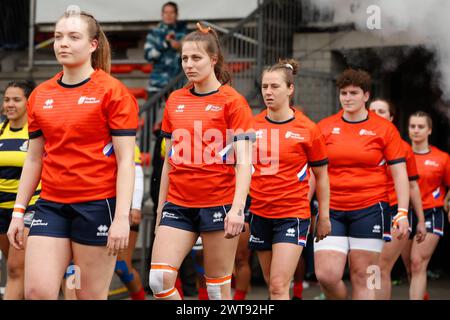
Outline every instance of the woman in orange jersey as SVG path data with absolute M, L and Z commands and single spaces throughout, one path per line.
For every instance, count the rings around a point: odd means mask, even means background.
M 342 111 L 319 122 L 319 126 L 325 138 L 329 162 L 328 172 L 330 179 L 330 217 L 332 228 L 331 235 L 314 246 L 316 275 L 327 298 L 332 299 L 347 299 L 347 291 L 342 278 L 347 259 L 349 260 L 353 299 L 375 299 L 375 291 L 379 286 L 379 282 L 370 280 L 379 276 L 378 260 L 384 244 L 383 235 L 390 232 L 390 226 L 387 181 L 387 163 L 392 175 L 398 200 L 398 212 L 394 220 L 394 225 L 399 228 L 399 236 L 404 238 L 408 229 L 407 217 L 409 196 L 408 180 L 400 135 L 392 123 L 367 110 L 365 105 L 370 96 L 371 79 L 369 74 L 361 70 L 348 69 L 338 77 L 337 84 Z
M 444 211 L 443 213 L 444 200 L 450 193 L 446 191 L 450 184 L 450 158 L 448 154 L 429 144 L 428 139 L 432 132 L 432 119 L 426 112 L 418 111 L 410 116 L 408 129 L 416 161 L 417 168 L 419 175 L 419 187 L 421 192 L 427 235 L 425 241 L 419 243 L 411 241 L 402 253 L 404 260 L 408 261 L 410 276 L 410 299 L 423 299 L 426 292 L 427 280 L 427 266 L 440 239 L 443 235 L 444 221 Z M 414 227 L 417 221 L 413 215 L 413 233 L 415 233 Z
M 391 272 L 394 265 L 408 241 L 407 235 L 398 240 L 398 230 L 393 227 L 392 236 L 394 237 L 389 236 L 384 246 L 380 257 L 381 279 L 381 287 L 377 292 L 377 299 L 391 299 Z M 410 200 L 418 221 L 416 228 L 416 239 L 419 244 L 424 240 L 426 235 L 425 220 L 423 212 L 420 190 L 417 181 L 419 177 L 417 170 L 415 158 L 412 150 L 409 144 L 402 140 L 402 143 L 405 153 L 406 164 L 409 182 Z M 378 115 L 392 122 L 394 120 L 396 112 L 394 105 L 389 101 L 381 99 L 376 99 L 370 103 L 369 109 Z M 388 181 L 389 195 L 389 210 L 392 218 L 397 212 L 398 207 L 397 203 L 397 199 L 392 178 L 388 170 L 389 183 Z M 412 222 L 412 218 L 408 222 L 411 230 Z M 412 214 L 408 214 L 408 218 L 412 217 Z
M 28 147 L 27 101 L 31 93 L 35 86 L 34 83 L 22 81 L 13 81 L 7 85 L 4 93 L 3 104 L 3 110 L 6 116 L 5 122 L 0 123 L 0 247 L 3 257 L 7 259 L 7 279 L 4 297 L 5 300 L 12 300 L 23 299 L 24 295 L 24 251 L 16 249 L 9 241 L 7 236 L 7 232 L 12 219 L 12 214 L 20 178 Z M 39 197 L 40 189 L 39 185 L 37 190 L 28 204 L 25 215 L 24 241 L 26 242 L 28 232 L 34 213 L 34 204 Z
M 117 253 L 127 247 L 130 226 L 129 217 L 134 179 L 134 150 L 138 108 L 136 101 L 123 84 L 109 75 L 110 65 L 110 49 L 104 33 L 94 17 L 84 12 L 67 11 L 56 23 L 54 49 L 58 62 L 62 65 L 63 70 L 37 87 L 29 98 L 28 115 L 30 143 L 21 178 L 8 235 L 10 241 L 18 249 L 23 249 L 23 209 L 30 199 L 40 179 L 42 183 L 41 197 L 36 203 L 36 210 L 27 241 L 25 265 L 25 299 L 57 299 L 62 278 L 71 259 L 75 266 L 75 286 L 78 299 L 106 299 L 114 270 Z
M 327 170 L 328 161 L 324 139 L 318 127 L 301 112 L 291 107 L 291 98 L 294 93 L 294 77 L 299 66 L 295 60 L 282 60 L 263 71 L 261 92 L 267 109 L 255 117 L 255 127 L 257 139 L 255 161 L 250 194 L 252 199 L 250 209 L 251 214 L 249 247 L 257 252 L 265 281 L 269 288 L 271 300 L 288 300 L 290 283 L 295 271 L 308 235 L 310 222 L 309 191 L 309 166 L 316 177 L 316 189 L 320 212 L 319 216 L 316 236 L 318 241 L 325 238 L 330 231 L 329 210 L 329 184 Z
M 149 280 L 154 296 L 160 299 L 180 299 L 180 295 L 174 285 L 180 265 L 200 235 L 203 243 L 205 277 L 209 299 L 231 299 L 230 283 L 239 236 L 244 226 L 244 209 L 251 177 L 251 142 L 254 138 L 252 115 L 246 100 L 228 84 L 230 80 L 229 74 L 225 71 L 225 64 L 217 35 L 214 30 L 202 28 L 198 23 L 198 29 L 184 38 L 182 46 L 182 67 L 189 81 L 186 87 L 172 93 L 166 104 L 161 131 L 166 140 L 166 156 L 162 173 L 157 215 L 157 226 L 152 255 L 152 262 Z

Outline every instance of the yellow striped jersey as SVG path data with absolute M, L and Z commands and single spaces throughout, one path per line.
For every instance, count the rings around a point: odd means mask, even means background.
M 0 138 L 0 208 L 7 209 L 12 209 L 14 206 L 20 178 L 26 155 L 28 148 L 28 128 L 27 123 L 22 129 L 11 129 L 9 122 Z M 29 205 L 33 205 L 39 197 L 41 187 L 40 183 L 34 195 L 30 201 Z M 1 129 L 2 124 L 0 124 Z

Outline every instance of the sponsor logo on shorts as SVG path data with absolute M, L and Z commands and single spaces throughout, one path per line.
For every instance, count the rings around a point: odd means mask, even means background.
M 372 232 L 375 233 L 381 233 L 381 226 L 379 225 L 374 225 L 373 228 Z
M 213 215 L 213 223 L 222 222 L 223 222 L 223 214 L 220 212 L 215 212 Z
M 295 229 L 293 228 L 289 228 L 286 232 L 286 236 L 289 237 L 293 237 L 297 236 L 295 234 Z
M 36 226 L 48 226 L 48 223 L 43 223 L 41 219 L 33 219 L 32 224 L 31 222 L 31 227 Z
M 179 217 L 177 217 L 174 213 L 166 212 L 168 211 L 163 211 L 162 214 L 162 219 L 168 218 L 171 219 L 179 219 Z
M 263 244 L 264 242 L 264 240 L 262 240 L 259 238 L 255 237 L 252 235 L 250 235 L 250 237 L 249 242 L 256 243 L 258 243 Z
M 426 228 L 431 228 L 431 221 L 427 221 L 425 222 Z
M 108 226 L 104 225 L 100 225 L 97 229 L 98 230 L 97 235 L 98 236 L 107 237 L 108 235 Z

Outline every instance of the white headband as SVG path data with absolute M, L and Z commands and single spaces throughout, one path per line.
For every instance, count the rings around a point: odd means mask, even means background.
M 293 72 L 294 69 L 292 65 L 288 63 L 284 64 L 285 67 L 291 69 Z

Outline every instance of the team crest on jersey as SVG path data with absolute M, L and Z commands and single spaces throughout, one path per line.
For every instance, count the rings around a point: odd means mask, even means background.
M 28 140 L 24 142 L 19 148 L 19 150 L 24 151 L 22 152 L 26 152 L 28 151 L 28 147 L 29 143 Z
M 215 106 L 211 104 L 210 104 L 206 106 L 205 111 L 212 111 L 217 112 L 222 110 L 222 107 L 220 106 Z
M 78 105 L 85 104 L 95 104 L 100 102 L 101 101 L 94 97 L 81 96 L 78 101 Z
M 373 131 L 364 129 L 361 129 L 359 133 L 360 136 L 374 136 L 377 134 Z
M 439 163 L 435 162 L 437 161 L 430 160 L 426 160 L 424 164 L 426 166 L 428 166 L 439 167 Z
M 54 100 L 52 99 L 47 99 L 44 104 L 43 109 L 52 109 L 53 107 Z

